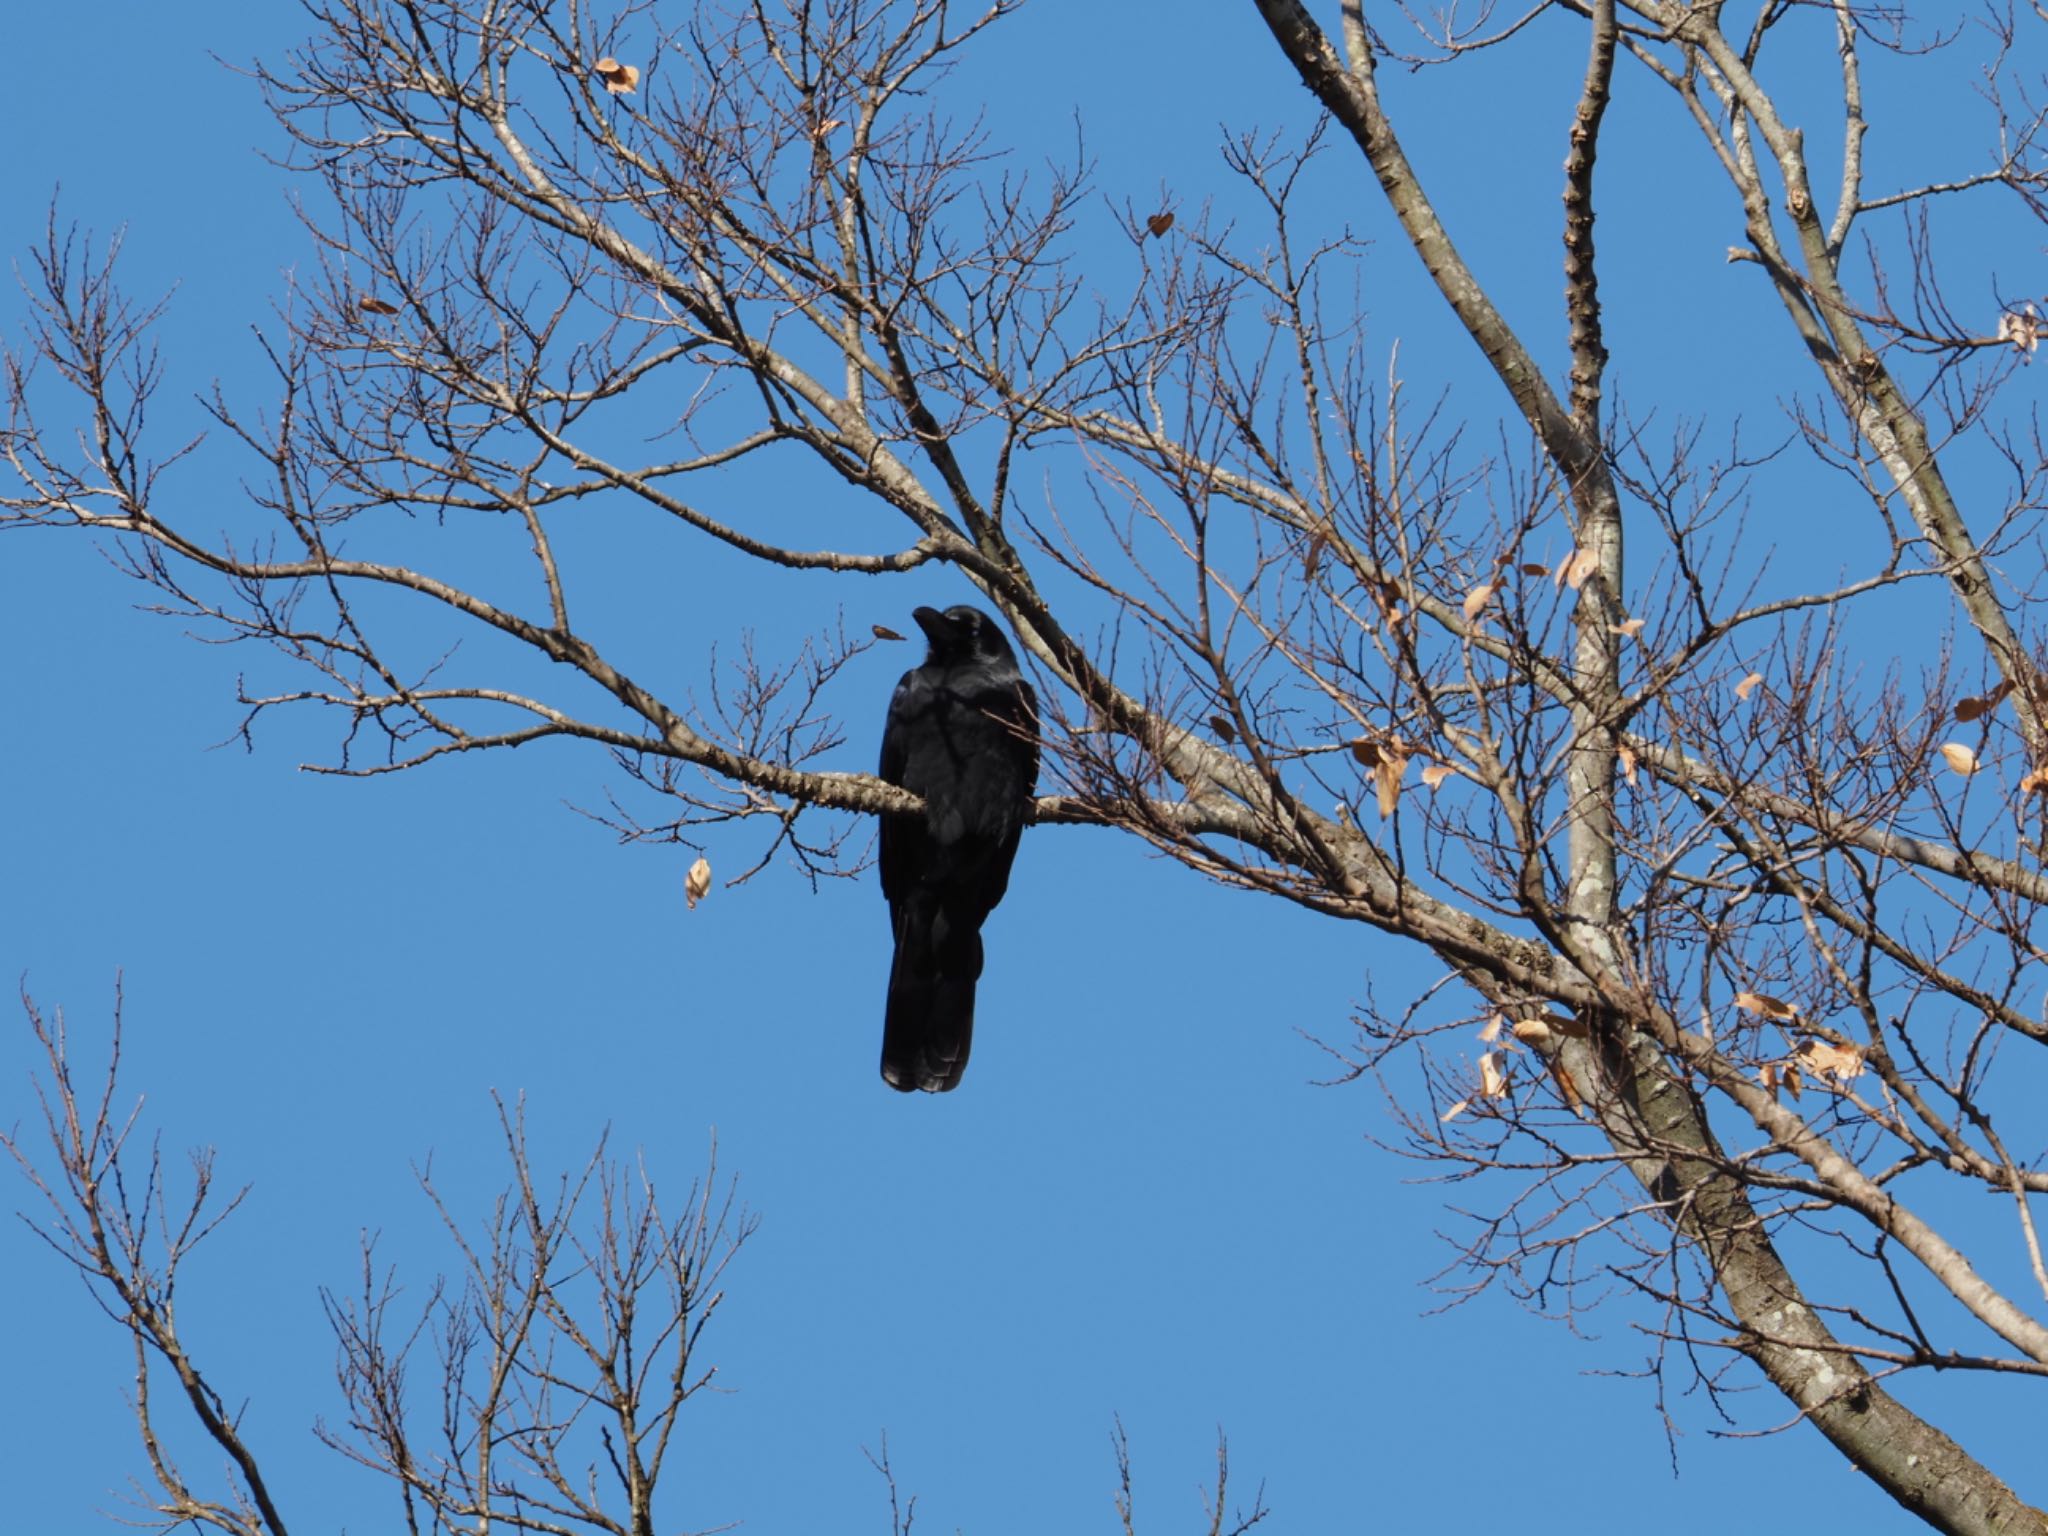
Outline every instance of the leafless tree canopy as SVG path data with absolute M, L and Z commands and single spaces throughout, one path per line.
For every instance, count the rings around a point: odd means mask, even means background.
M 1064 777 L 1038 817 L 1121 828 L 1199 872 L 1424 946 L 1447 985 L 1363 1017 L 1335 1050 L 1392 1094 L 1409 1153 L 1482 1178 L 1497 1202 L 1462 1257 L 1470 1276 L 1556 1309 L 1618 1282 L 1678 1374 L 1766 1382 L 1900 1504 L 1944 1531 L 2039 1531 L 2044 1523 L 1991 1468 L 1893 1396 L 1894 1376 L 1927 1369 L 2048 1375 L 2048 1272 L 2030 1199 L 2048 1190 L 2037 1104 L 2048 970 L 2034 941 L 2048 777 L 2038 523 L 2048 457 L 2009 388 L 2040 340 L 2031 303 L 1952 308 L 1930 254 L 1943 208 L 1966 197 L 2041 211 L 2036 16 L 1993 11 L 1966 24 L 1846 1 L 1549 0 L 1471 15 L 1255 0 L 1272 52 L 1316 104 L 1306 136 L 1243 133 L 1222 154 L 1263 221 L 1226 224 L 1193 207 L 1129 212 L 1135 284 L 1113 293 L 1069 263 L 1085 168 L 1025 173 L 937 90 L 958 52 L 996 45 L 1016 1 L 685 6 L 314 0 L 311 42 L 260 80 L 293 145 L 322 266 L 293 292 L 271 342 L 272 398 L 212 402 L 263 519 L 222 542 L 223 513 L 147 432 L 153 310 L 122 293 L 110 258 L 55 230 L 33 267 L 34 328 L 10 359 L 8 520 L 108 534 L 166 607 L 285 654 L 299 682 L 247 697 L 248 714 L 324 708 L 336 723 L 329 772 L 377 773 L 552 736 L 599 742 L 637 783 L 615 815 L 635 835 L 688 840 L 707 824 L 755 820 L 759 853 L 834 871 L 851 818 L 913 804 L 870 776 L 821 768 L 838 744 L 836 676 L 867 640 L 828 631 L 791 656 L 746 655 L 702 701 L 658 697 L 579 600 L 577 519 L 713 541 L 773 566 L 864 575 L 953 565 L 1001 608 L 1041 672 L 1049 758 Z M 1725 204 L 1760 357 L 1805 359 L 1761 403 L 1795 402 L 1767 448 L 1614 397 L 1609 356 L 1668 344 L 1603 324 L 1596 168 L 1625 71 L 1632 110 L 1698 133 L 1699 197 Z M 1389 63 L 1454 81 L 1471 56 L 1506 48 L 1549 70 L 1562 28 L 1577 37 L 1561 203 L 1562 311 L 1511 319 L 1465 262 L 1379 91 Z M 1353 229 L 1307 186 L 1333 158 L 1365 168 L 1412 254 L 1488 364 L 1509 425 L 1468 431 L 1412 399 L 1361 331 Z M 1865 70 L 1928 71 L 1927 113 L 1961 49 L 1994 129 L 1979 159 L 1917 187 L 1865 175 Z M 387 1387 L 401 1357 L 374 1277 L 334 1315 L 348 1341 L 354 1453 L 379 1460 L 435 1519 L 491 1496 L 462 1430 L 427 1463 L 395 1454 Z M 598 1287 L 664 1286 L 679 1311 L 662 1347 L 687 1352 L 721 1206 L 661 1222 L 602 1166 L 587 1185 L 618 1241 Z M 501 1369 L 457 1319 L 528 1302 L 486 1280 L 506 1231 L 539 1255 L 573 1241 L 568 1211 L 520 1184 L 428 1330 L 451 1381 Z M 609 1444 L 626 1487 L 659 1458 L 681 1389 L 664 1387 Z M 1772 518 L 1844 528 L 1839 573 L 1772 569 Z M 577 1476 L 507 1430 L 542 1504 L 580 1509 Z M 1813 458 L 1836 473 L 1825 505 L 1780 505 L 1771 477 Z M 501 1411 L 546 1416 L 549 1383 L 512 1373 Z M 1867 645 L 1906 616 L 1931 642 L 1905 661 Z M 1807 120 L 1763 80 L 1833 81 Z M 1961 1220 L 1990 1197 L 2009 1215 L 1989 1240 Z M 815 484 L 801 509 L 761 487 Z

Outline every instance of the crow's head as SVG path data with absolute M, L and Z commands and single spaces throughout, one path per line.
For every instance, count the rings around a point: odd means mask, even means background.
M 960 604 L 942 612 L 928 607 L 914 609 L 913 618 L 931 642 L 927 663 L 945 665 L 1004 660 L 1015 662 L 1012 650 L 998 622 L 982 610 Z

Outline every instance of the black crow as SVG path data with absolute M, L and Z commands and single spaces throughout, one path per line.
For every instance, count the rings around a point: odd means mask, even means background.
M 880 777 L 924 797 L 923 814 L 882 818 L 879 875 L 891 912 L 895 948 L 888 989 L 880 1073 L 896 1090 L 948 1091 L 962 1079 L 970 1050 L 975 984 L 984 966 L 980 927 L 1003 895 L 1035 787 L 1039 758 L 1036 698 L 996 620 L 974 607 L 957 606 L 943 612 L 920 606 L 912 615 L 931 643 L 925 663 L 904 675 L 891 698 L 883 735 Z

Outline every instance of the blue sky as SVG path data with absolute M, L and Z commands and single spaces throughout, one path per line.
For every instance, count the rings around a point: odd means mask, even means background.
M 605 1128 L 676 1194 L 700 1171 L 710 1139 L 762 1225 L 736 1262 L 705 1350 L 726 1390 L 689 1408 L 668 1518 L 681 1530 L 741 1521 L 753 1533 L 887 1528 L 884 1488 L 861 1454 L 886 1437 L 899 1480 L 933 1530 L 1114 1530 L 1113 1418 L 1131 1434 L 1142 1531 L 1196 1528 L 1220 1426 L 1242 1492 L 1263 1482 L 1273 1530 L 1621 1530 L 1831 1529 L 1904 1523 L 1814 1436 L 1721 1440 L 1705 1403 L 1675 1400 L 1676 1472 L 1628 1314 L 1595 1312 L 1578 1337 L 1491 1294 L 1444 1314 L 1427 1280 L 1449 1260 L 1459 1198 L 1373 1143 L 1394 1130 L 1374 1086 L 1318 1087 L 1357 998 L 1405 999 L 1437 974 L 1383 937 L 1211 887 L 1103 832 L 1034 830 L 989 938 L 973 1069 L 960 1093 L 904 1101 L 875 1078 L 887 927 L 873 879 L 809 886 L 785 867 L 684 911 L 679 850 L 624 846 L 572 810 L 624 785 L 600 754 L 551 745 L 362 782 L 295 772 L 329 743 L 323 721 L 277 721 L 237 746 L 236 674 L 261 659 L 190 641 L 82 538 L 37 533 L 0 544 L 0 702 L 8 864 L 0 963 L 94 1049 L 125 975 L 128 1084 L 168 1150 L 215 1145 L 223 1181 L 254 1192 L 188 1274 L 182 1326 L 244 1422 L 298 1530 L 388 1529 L 385 1489 L 313 1440 L 313 1420 L 339 1411 L 318 1288 L 350 1286 L 363 1231 L 417 1288 L 452 1261 L 412 1171 L 429 1157 L 452 1207 L 481 1214 L 503 1181 L 490 1094 L 524 1095 L 539 1166 L 573 1167 Z M 178 291 L 165 333 L 173 399 L 220 381 L 261 400 L 253 326 L 307 250 L 254 86 L 209 57 L 276 56 L 304 26 L 296 8 L 195 4 L 42 8 L 11 19 L 15 141 L 0 173 L 0 229 L 11 252 L 30 246 L 57 183 L 67 219 L 127 231 L 130 285 Z M 1221 195 L 1217 124 L 1301 128 L 1309 106 L 1245 5 L 1083 7 L 1061 1 L 1026 13 L 954 83 L 1027 158 L 1061 147 L 1079 113 L 1108 204 Z M 1641 338 L 1680 302 L 1694 328 L 1686 409 L 1741 409 L 1768 434 L 1779 397 L 1811 388 L 1787 337 L 1722 253 L 1741 233 L 1720 189 L 1687 191 L 1704 158 L 1646 134 L 1613 139 L 1601 166 L 1613 336 Z M 1575 71 L 1537 80 L 1484 60 L 1468 78 L 1389 76 L 1416 157 L 1482 274 L 1553 358 L 1562 347 L 1554 213 Z M 0 1241 L 15 1325 L 0 1334 L 16 1529 L 86 1532 L 143 1465 L 126 1410 L 127 1348 L 60 1265 L 17 1225 Z M 890 581 L 789 580 L 677 544 L 665 564 L 619 573 L 613 626 L 680 680 L 740 631 L 906 623 L 911 606 L 971 595 L 941 572 Z M 1355 199 L 1373 336 L 1489 434 L 1500 410 L 1354 165 L 1332 161 L 1331 195 Z M 1923 1402 L 2010 1474 L 2015 1389 L 1976 1381 Z M 904 648 L 878 647 L 842 683 L 850 740 L 830 767 L 866 769 Z M 179 481 L 178 508 L 201 528 L 237 520 L 234 464 L 205 459 Z M 1681 361 L 1641 341 L 1618 348 L 1622 378 L 1653 400 Z M 0 1086 L 0 1124 L 32 1116 L 25 1031 L 16 1031 Z M 1488 108 L 1529 103 L 1531 130 L 1504 134 Z M 752 860 L 738 835 L 710 849 L 722 875 Z M 1618 107 L 1641 110 L 1642 82 L 1624 76 Z M 1880 131 L 1872 154 L 1913 152 Z

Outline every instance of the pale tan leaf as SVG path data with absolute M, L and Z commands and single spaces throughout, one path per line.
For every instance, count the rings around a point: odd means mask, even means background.
M 1401 783 L 1408 760 L 1408 755 L 1388 747 L 1382 749 L 1374 771 L 1376 795 L 1380 814 L 1383 820 L 1392 815 L 1398 803 Z
M 712 877 L 711 865 L 706 857 L 700 855 L 691 866 L 686 875 L 685 888 L 687 906 L 691 910 L 706 896 L 710 888 Z
M 607 91 L 616 94 L 627 94 L 636 91 L 641 74 L 637 67 L 608 56 L 597 61 L 593 71 L 602 81 Z
M 1525 1029 L 1542 1031 L 1553 1037 L 1564 1037 L 1583 1040 L 1590 1037 L 1590 1030 L 1584 1023 L 1572 1016 L 1560 1014 L 1535 1017 L 1517 1021 L 1513 1027 L 1514 1034 L 1522 1038 L 1533 1038 L 1524 1033 Z
M 1635 787 L 1637 783 L 1637 757 L 1633 750 L 1625 744 L 1617 747 L 1617 756 L 1621 766 L 1626 783 L 1631 787 Z
M 1803 1092 L 1803 1087 L 1800 1075 L 1796 1069 L 1788 1063 L 1782 1067 L 1782 1082 L 1794 1100 L 1801 1099 Z
M 1939 751 L 1949 769 L 1961 776 L 1968 776 L 1978 771 L 1979 765 L 1974 751 L 1966 745 L 1953 742 L 1942 743 Z
M 1752 672 L 1746 676 L 1736 685 L 1735 692 L 1738 699 L 1746 701 L 1755 690 L 1764 680 L 1763 675 L 1759 672 Z
M 1758 1077 L 1761 1084 L 1771 1095 L 1774 1101 L 1778 1099 L 1779 1077 L 1779 1070 L 1776 1064 L 1767 1062 L 1758 1067 Z
M 822 139 L 845 124 L 843 119 L 829 118 L 821 121 L 813 131 L 813 138 Z
M 1512 1033 L 1515 1038 L 1543 1051 L 1555 1046 L 1555 1033 L 1545 1020 L 1532 1018 L 1518 1021 L 1512 1025 Z
M 1487 1052 L 1480 1057 L 1478 1064 L 1480 1070 L 1483 1096 L 1490 1098 L 1501 1098 L 1507 1093 L 1508 1080 L 1500 1065 L 1497 1053 Z
M 1471 1102 L 1470 1098 L 1458 1100 L 1440 1115 L 1440 1122 L 1447 1122 L 1461 1114 L 1469 1107 Z
M 1627 620 L 1618 625 L 1609 626 L 1610 632 L 1625 637 L 1632 637 L 1640 633 L 1645 626 L 1646 621 L 1639 617 Z
M 1599 570 L 1599 557 L 1594 551 L 1581 549 L 1575 552 L 1569 562 L 1564 574 L 1564 585 L 1575 591 L 1581 589 L 1586 581 Z
M 1434 792 L 1447 780 L 1454 776 L 1454 769 L 1448 764 L 1432 761 L 1420 770 L 1420 778 L 1426 786 Z
M 1505 1016 L 1496 1014 L 1479 1032 L 1477 1038 L 1483 1043 L 1490 1044 L 1497 1040 L 1507 1023 Z
M 2048 770 L 2037 769 L 2026 774 L 2019 783 L 2019 789 L 2022 794 L 2032 793 L 2044 789 L 2048 789 Z
M 1771 995 L 1741 990 L 1734 1000 L 1736 1006 L 1774 1020 L 1783 1021 L 1793 1019 L 1798 1011 L 1797 1006 Z
M 1860 1075 L 1864 1067 L 1863 1051 L 1852 1045 L 1837 1045 L 1819 1040 L 1805 1040 L 1798 1046 L 1796 1053 L 1801 1067 L 1818 1082 L 1831 1077 L 1840 1085 L 1845 1085 Z
M 1466 595 L 1462 604 L 1463 615 L 1467 622 L 1473 621 L 1491 599 L 1496 589 L 1493 583 L 1481 583 L 1471 588 Z

